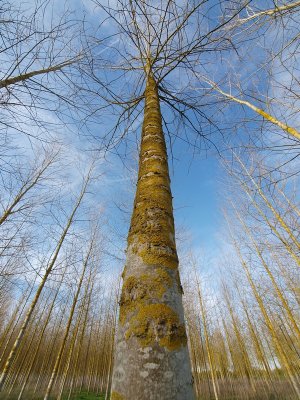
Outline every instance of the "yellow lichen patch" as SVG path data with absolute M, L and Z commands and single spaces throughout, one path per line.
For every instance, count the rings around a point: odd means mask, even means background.
M 153 208 L 159 208 L 161 213 L 155 217 L 163 223 L 164 219 L 165 219 L 165 215 L 172 215 L 172 209 L 170 212 L 165 206 L 165 200 L 162 195 L 158 197 L 155 192 L 152 192 L 154 197 L 148 198 L 144 195 L 139 195 L 135 204 L 134 213 L 132 220 L 132 224 L 130 228 L 130 233 L 129 240 L 133 240 L 132 235 L 136 231 L 137 227 L 139 221 L 137 216 L 144 216 L 143 212 L 147 212 L 147 214 L 151 214 Z
M 171 351 L 179 349 L 181 346 L 185 346 L 187 341 L 185 329 L 184 325 L 180 323 L 178 315 L 172 308 L 165 304 L 159 304 L 149 304 L 141 307 L 136 315 L 131 319 L 129 328 L 125 335 L 127 340 L 128 339 L 133 336 L 137 337 L 142 347 L 151 346 L 157 343 L 162 347 L 164 347 Z
M 147 189 L 149 186 L 159 188 L 164 187 L 165 183 L 165 177 L 162 175 L 157 173 L 150 176 L 143 176 L 139 184 L 139 188 L 142 188 Z M 166 190 L 169 191 L 169 189 L 167 186 Z
M 175 269 L 178 265 L 178 261 L 174 238 L 175 236 L 173 219 L 171 211 L 163 207 L 167 200 L 158 195 L 154 192 L 150 199 L 143 196 L 139 196 L 137 205 L 132 219 L 132 223 L 128 239 L 128 244 L 133 245 L 132 249 L 137 254 L 148 264 L 156 264 Z M 170 196 L 165 191 L 165 197 Z M 164 191 L 161 187 L 159 191 Z M 149 186 L 149 189 L 153 188 Z
M 146 244 L 149 249 L 153 246 L 160 246 L 162 249 L 167 247 L 169 249 L 168 252 L 171 253 L 175 252 L 174 234 L 170 232 L 168 236 L 161 236 L 161 230 L 170 228 L 170 221 L 166 218 L 162 221 L 157 220 L 153 220 L 153 221 L 141 216 L 141 220 L 140 223 L 143 228 L 143 232 L 139 236 L 139 242 L 135 245 L 142 250 L 142 248 L 138 245 L 142 244 Z M 161 248 L 157 248 L 153 250 L 159 252 Z M 147 239 L 151 236 L 151 242 Z M 147 213 L 146 216 L 150 214 Z
M 142 257 L 145 263 L 152 265 L 158 264 L 159 265 L 163 265 L 171 269 L 176 269 L 178 266 L 178 259 L 177 254 L 171 254 L 167 252 L 163 252 L 161 248 L 158 252 L 155 248 L 151 247 L 153 248 L 143 248 L 145 249 L 139 251 L 140 256 Z
M 153 150 L 152 154 L 149 155 L 149 151 L 145 156 L 141 156 L 140 165 L 140 173 L 139 178 L 140 178 L 146 173 L 152 172 L 154 174 L 159 174 L 163 178 L 165 182 L 169 183 L 169 179 L 167 165 L 167 160 L 161 156 L 161 151 L 155 151 Z
M 124 396 L 119 393 L 115 391 L 114 390 L 111 394 L 111 395 L 110 399 L 113 400 L 126 400 Z
M 166 154 L 163 153 L 166 149 L 164 141 L 158 133 L 157 127 L 149 126 L 149 124 L 145 125 L 144 126 L 144 135 L 142 139 L 141 157 L 144 158 L 149 156 L 150 155 L 157 155 L 161 158 L 163 158 L 166 162 Z
M 161 300 L 168 287 L 172 286 L 172 280 L 168 273 L 161 268 L 157 268 L 148 274 L 142 274 L 138 277 L 134 276 L 129 276 L 124 282 L 120 302 L 120 321 L 123 325 L 126 322 L 128 315 L 141 307 L 151 300 Z

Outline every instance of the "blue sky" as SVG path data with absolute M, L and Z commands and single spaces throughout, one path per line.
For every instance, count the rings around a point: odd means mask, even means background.
M 193 155 L 193 148 L 189 147 L 180 140 L 176 140 L 173 148 L 174 160 L 170 160 L 170 171 L 174 201 L 175 216 L 176 224 L 179 229 L 183 226 L 191 235 L 191 248 L 202 249 L 211 254 L 218 252 L 218 246 L 223 245 L 220 238 L 224 222 L 221 211 L 222 200 L 221 195 L 221 184 L 224 174 L 223 170 L 219 163 L 219 157 L 213 149 L 208 152 L 204 150 Z M 128 171 L 116 157 L 110 154 L 108 158 L 109 162 L 101 162 L 101 168 L 105 173 L 104 185 L 100 183 L 95 198 L 107 208 L 108 212 L 115 215 L 115 225 L 119 225 L 123 236 L 128 228 L 129 218 L 119 218 L 119 211 L 112 206 L 114 200 L 122 200 L 120 193 L 124 193 L 124 199 L 128 199 L 128 207 L 132 210 L 132 205 L 134 185 L 132 181 L 132 170 Z M 249 89 L 249 93 L 258 88 L 263 93 L 265 86 L 263 71 L 259 72 L 257 81 L 248 78 L 251 72 L 257 71 L 257 65 L 264 59 L 260 43 L 257 43 L 256 51 L 252 53 L 250 48 L 245 45 L 243 53 L 247 59 L 240 60 L 235 53 L 231 52 L 229 58 L 215 59 L 209 70 L 212 79 L 219 79 L 228 73 L 235 72 L 231 77 L 234 84 L 239 81 L 244 82 L 244 89 Z M 84 160 L 89 157 L 81 150 L 92 145 L 82 135 L 74 140 L 69 136 L 64 139 L 68 149 L 68 157 L 82 156 Z M 221 119 L 221 123 L 253 117 L 253 113 L 243 110 L 238 106 L 234 106 L 224 110 L 224 119 Z M 99 12 L 95 12 L 89 0 L 80 1 L 76 0 L 71 6 L 85 4 L 88 20 L 95 25 L 99 22 Z M 109 128 L 110 114 L 106 114 L 103 119 L 93 124 L 93 132 L 95 136 Z M 134 160 L 134 150 L 138 146 L 134 141 L 134 134 L 130 138 L 130 149 L 125 164 L 131 168 L 136 169 L 137 164 Z M 242 138 L 247 136 L 243 128 L 236 127 L 237 131 L 231 134 L 237 138 L 235 143 L 242 142 Z M 260 123 L 248 124 L 248 128 L 255 130 Z M 142 128 L 138 124 L 137 131 L 138 137 Z M 204 64 L 208 61 L 209 56 L 203 59 Z M 105 25 L 105 29 L 109 30 L 113 27 Z M 268 5 L 272 5 L 272 1 L 268 1 Z M 58 3 L 63 7 L 63 1 Z M 72 178 L 77 179 L 76 173 Z
M 191 154 L 187 150 L 180 153 L 178 160 L 174 161 L 174 173 L 172 173 L 172 164 L 170 169 L 174 202 L 174 206 L 176 222 L 192 232 L 193 246 L 203 248 L 210 252 L 214 250 L 216 245 L 216 237 L 220 229 L 222 222 L 222 218 L 219 206 L 219 196 L 220 178 L 222 174 L 217 155 L 213 153 L 206 155 L 205 154 L 191 158 Z

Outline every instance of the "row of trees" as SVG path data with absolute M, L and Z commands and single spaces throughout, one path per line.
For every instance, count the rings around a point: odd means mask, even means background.
M 69 397 L 80 388 L 93 391 L 108 390 L 107 376 L 111 370 L 118 289 L 117 277 L 113 271 L 107 272 L 107 257 L 104 249 L 108 251 L 110 245 L 106 235 L 103 212 L 99 204 L 95 207 L 93 192 L 98 181 L 97 166 L 94 162 L 84 175 L 71 169 L 72 183 L 68 183 L 70 172 L 60 158 L 63 151 L 62 147 L 58 150 L 40 151 L 30 165 L 21 169 L 17 163 L 11 163 L 10 168 L 2 173 L 4 185 L 0 228 L 1 234 L 0 304 L 1 322 L 0 329 L 1 397 L 14 398 L 51 398 L 54 390 L 59 397 L 67 391 Z M 64 174 L 59 173 L 64 166 Z
M 295 199 L 293 186 L 285 187 L 282 182 L 267 185 L 263 178 L 263 165 L 254 157 L 249 161 L 234 153 L 235 164 L 226 165 L 229 174 L 226 183 L 227 206 L 225 215 L 227 222 L 224 231 L 228 245 L 219 259 L 208 262 L 210 270 L 205 265 L 207 257 L 186 250 L 181 255 L 185 312 L 194 385 L 199 398 L 229 399 L 233 397 L 254 399 L 297 398 L 299 390 L 300 349 L 299 314 L 299 215 L 299 206 Z M 103 234 L 103 214 L 100 223 L 88 222 L 84 227 L 71 217 L 75 210 L 80 213 L 82 188 L 63 226 L 57 227 L 63 233 L 55 237 L 56 246 L 41 259 L 27 265 L 22 263 L 22 269 L 15 268 L 19 260 L 29 259 L 35 243 L 23 248 L 23 254 L 15 250 L 18 234 L 14 236 L 1 255 L 1 329 L 0 342 L 3 395 L 6 399 L 48 398 L 54 395 L 58 398 L 72 398 L 77 392 L 103 393 L 109 396 L 113 366 L 114 345 L 120 282 L 118 270 L 113 273 L 105 268 L 105 254 L 108 244 Z M 22 223 L 22 205 L 34 199 L 34 184 L 16 205 L 15 212 L 3 219 L 1 226 Z M 45 170 L 37 168 L 39 178 L 42 182 L 46 169 L 55 166 L 48 161 Z M 71 220 L 69 235 L 63 236 Z M 83 189 L 88 182 L 84 178 Z M 33 210 L 36 203 L 30 202 Z
M 299 340 L 299 204 L 294 196 L 295 187 L 278 182 L 278 172 L 272 174 L 274 179 L 276 174 L 277 181 L 264 178 L 265 169 L 261 160 L 257 161 L 257 155 L 246 162 L 241 156 L 234 154 L 234 164 L 226 165 L 227 175 L 224 211 L 226 224 L 222 233 L 226 239 L 226 247 L 216 265 L 214 275 L 210 272 L 206 272 L 203 255 L 191 256 L 187 259 L 188 269 L 195 272 L 186 277 L 187 293 L 185 304 L 190 335 L 193 369 L 198 371 L 196 385 L 198 394 L 219 399 L 236 397 L 241 398 L 299 398 Z

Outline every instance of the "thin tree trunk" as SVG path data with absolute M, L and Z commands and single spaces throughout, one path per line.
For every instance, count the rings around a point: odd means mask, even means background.
M 63 395 L 63 391 L 64 391 L 67 380 L 70 367 L 73 356 L 75 346 L 78 335 L 79 330 L 82 317 L 83 310 L 81 310 L 78 315 L 77 318 L 76 324 L 75 326 L 72 334 L 70 348 L 68 349 L 68 353 L 65 362 L 64 369 L 62 372 L 62 381 L 60 385 L 61 386 L 59 392 L 57 396 L 57 400 L 61 400 Z
M 85 181 L 83 187 L 74 207 L 64 229 L 57 246 L 53 256 L 47 269 L 38 288 L 33 300 L 26 314 L 25 318 L 21 327 L 18 335 L 7 359 L 2 373 L 0 379 L 0 393 L 6 380 L 12 364 L 14 360 L 19 347 L 21 343 L 26 330 L 36 306 L 45 284 L 55 264 L 61 248 L 67 234 L 72 223 L 76 212 L 79 207 L 86 190 L 90 175 Z
M 245 374 L 254 392 L 256 392 L 256 390 L 252 374 L 252 368 L 251 364 L 245 343 L 244 339 L 240 331 L 240 325 L 236 316 L 233 310 L 228 290 L 225 286 L 224 288 L 224 295 L 226 304 L 228 308 L 231 319 L 234 332 L 240 349 L 242 363 L 242 370 Z
M 78 348 L 77 350 L 76 357 L 73 369 L 73 371 L 69 388 L 68 400 L 69 400 L 73 391 L 74 382 L 76 377 L 76 372 L 81 351 L 82 348 L 85 335 L 87 322 L 89 313 L 90 311 L 90 306 L 94 285 L 94 281 L 92 281 L 92 283 L 91 287 L 89 291 L 87 303 L 85 312 L 84 317 L 83 325 L 81 330 Z M 83 375 L 85 374 L 85 370 L 83 369 L 81 373 Z
M 37 358 L 38 354 L 44 335 L 46 329 L 50 320 L 53 309 L 62 284 L 65 272 L 65 269 L 62 275 L 62 278 L 57 288 L 53 299 L 51 303 L 51 305 L 48 311 L 44 325 L 40 334 L 40 336 L 37 344 L 35 347 L 34 354 L 30 364 L 26 372 L 26 375 L 21 389 L 17 400 L 21 400 L 32 370 L 35 362 Z
M 52 362 L 51 356 L 55 350 L 55 346 L 57 342 L 57 338 L 59 337 L 60 331 L 62 327 L 69 300 L 70 295 L 69 294 L 65 300 L 65 304 L 61 311 L 60 315 L 55 320 L 49 336 L 48 344 L 45 351 L 45 354 L 42 361 L 39 365 L 40 365 L 38 378 L 36 381 L 33 394 L 37 393 L 38 387 L 43 387 L 43 382 L 39 385 L 42 376 L 47 376 L 49 370 L 50 369 L 46 367 L 50 364 L 50 368 L 51 366 Z M 51 373 L 52 368 L 49 372 Z M 57 320 L 59 322 L 56 324 Z M 47 363 L 47 366 L 44 365 Z M 50 339 L 53 338 L 53 340 Z
M 77 303 L 79 295 L 83 281 L 88 263 L 92 251 L 93 243 L 94 243 L 92 239 L 84 262 L 83 267 L 80 279 L 73 301 L 66 328 L 65 329 L 64 336 L 60 347 L 56 359 L 48 386 L 43 400 L 48 400 L 53 386 L 58 373 L 59 368 L 61 361 L 62 355 L 66 344 L 70 329 L 73 317 Z
M 237 98 L 230 94 L 225 92 L 218 87 L 215 83 L 207 79 L 206 78 L 206 82 L 208 82 L 212 87 L 214 89 L 225 97 L 237 103 L 245 106 L 249 108 L 273 124 L 277 126 L 286 132 L 294 138 L 298 140 L 300 140 L 300 132 L 296 129 L 280 121 L 276 118 L 270 114 L 256 106 L 248 101 Z M 299 1 L 298 3 L 298 7 L 300 5 Z
M 27 296 L 27 290 L 25 291 L 16 308 L 10 320 L 10 321 L 1 338 L 1 342 L 0 348 L 2 348 L 2 344 L 6 341 L 4 348 L 2 351 L 0 358 L 0 364 L 5 354 L 6 350 L 13 335 L 16 327 L 18 324 L 19 320 L 20 320 L 24 310 L 25 309 L 33 291 L 38 274 L 35 277 L 34 281 L 32 282 L 31 286 L 28 286 L 29 292 Z M 6 338 L 8 336 L 7 340 Z
M 63 63 L 58 64 L 54 66 L 51 66 L 47 68 L 39 70 L 35 70 L 27 73 L 18 75 L 19 76 L 12 77 L 2 80 L 0 80 L 0 89 L 3 88 L 9 87 L 11 85 L 26 81 L 27 80 L 39 75 L 46 75 L 52 72 L 60 71 L 64 68 L 73 64 L 78 60 L 79 60 L 79 56 L 78 59 L 75 58 L 72 60 L 67 61 Z
M 239 213 L 233 203 L 232 203 L 239 221 L 243 227 L 246 233 L 250 239 L 263 266 L 271 281 L 276 293 L 282 304 L 284 309 L 286 312 L 296 334 L 298 338 L 298 341 L 300 341 L 300 330 L 292 312 L 286 299 L 284 295 L 278 285 L 275 279 L 258 246 L 256 242 L 249 229 L 241 217 Z
M 195 267 L 194 269 L 194 273 L 197 287 L 198 299 L 199 297 L 200 310 L 203 323 L 204 333 L 205 342 L 208 358 L 210 373 L 212 381 L 213 388 L 214 394 L 215 399 L 218 400 L 219 399 L 218 392 L 219 390 L 217 382 L 217 378 L 215 372 L 215 366 L 213 360 L 213 356 L 209 340 L 208 329 L 207 322 L 206 311 L 202 296 L 200 284 L 198 276 Z
M 286 369 L 289 378 L 292 386 L 294 389 L 296 394 L 300 399 L 300 388 L 290 366 L 289 361 L 281 343 L 279 340 L 275 331 L 273 323 L 259 294 L 253 280 L 248 267 L 243 258 L 239 248 L 230 230 L 233 241 L 235 247 L 242 266 L 246 274 L 247 278 L 264 319 L 272 338 L 273 343 L 283 367 Z

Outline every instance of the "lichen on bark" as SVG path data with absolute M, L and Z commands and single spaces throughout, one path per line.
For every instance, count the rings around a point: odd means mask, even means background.
M 114 390 L 111 394 L 110 400 L 126 400 L 124 396 L 119 393 L 115 391 Z
M 164 294 L 170 289 L 174 292 L 181 293 L 181 286 L 179 282 L 178 259 L 176 250 L 172 200 L 168 167 L 166 147 L 162 129 L 162 123 L 157 86 L 153 76 L 149 75 L 145 95 L 145 110 L 140 155 L 139 173 L 134 208 L 128 238 L 128 253 L 132 252 L 142 259 L 142 263 L 151 267 L 145 272 L 133 273 L 126 269 L 123 276 L 124 280 L 120 302 L 120 322 L 126 329 L 125 336 L 127 340 L 133 336 L 137 338 L 142 346 L 154 345 L 156 343 L 170 350 L 178 349 L 182 344 L 186 345 L 186 337 L 184 325 L 180 323 L 178 313 L 169 304 L 165 304 Z
M 132 335 L 136 336 L 143 347 L 155 345 L 156 342 L 162 347 L 166 348 L 170 351 L 174 351 L 187 343 L 187 339 L 184 324 L 180 323 L 178 315 L 172 308 L 165 304 L 155 303 L 157 304 L 150 304 L 140 307 L 138 313 L 130 320 L 130 324 L 125 336 L 128 340 Z
M 168 287 L 172 286 L 172 280 L 169 274 L 161 268 L 154 268 L 151 272 L 142 274 L 137 276 L 130 275 L 124 280 L 120 302 L 120 321 L 122 325 L 130 317 L 130 313 L 135 311 L 150 301 L 160 301 L 162 298 Z

